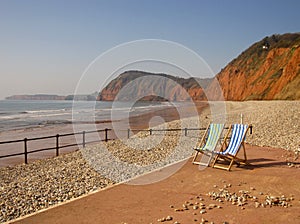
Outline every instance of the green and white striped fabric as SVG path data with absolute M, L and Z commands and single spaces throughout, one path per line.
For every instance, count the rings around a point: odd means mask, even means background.
M 224 126 L 224 124 L 219 124 L 211 123 L 209 127 L 208 135 L 207 138 L 206 142 L 204 146 L 200 148 L 196 148 L 196 150 L 201 151 L 214 151 L 217 145 L 222 133 Z

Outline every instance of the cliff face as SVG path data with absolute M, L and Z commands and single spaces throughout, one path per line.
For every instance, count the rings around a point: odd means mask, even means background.
M 210 79 L 196 79 L 192 78 L 186 79 L 172 76 L 164 74 L 157 74 L 139 71 L 126 71 L 110 82 L 100 93 L 97 100 L 107 101 L 111 101 L 115 100 L 126 101 L 135 100 L 176 101 L 201 100 L 205 98 L 201 85 L 204 89 L 210 81 Z
M 289 100 L 300 100 L 300 32 L 294 34 L 274 35 L 266 38 L 254 44 L 227 65 L 214 79 L 204 80 L 192 78 L 186 79 L 163 74 L 155 74 L 137 71 L 129 71 L 122 74 L 118 77 L 110 82 L 99 94 L 98 99 L 112 101 L 116 98 L 120 90 L 130 83 L 126 91 L 126 96 L 118 96 L 117 100 L 131 100 L 135 99 L 181 101 L 188 100 L 205 100 L 207 98 L 211 100 L 270 100 L 274 99 Z M 139 78 L 153 75 L 162 77 L 158 78 L 141 79 Z M 220 86 L 223 92 L 223 96 L 221 96 L 218 86 Z M 147 93 L 148 97 L 142 97 Z M 173 84 L 178 82 L 178 86 Z M 203 90 L 205 87 L 205 95 Z
M 273 99 L 290 100 L 300 100 L 300 34 L 285 34 L 283 35 L 274 35 L 270 37 L 267 37 L 253 45 L 225 67 L 217 76 L 217 80 L 214 80 L 207 90 L 210 95 L 217 99 L 221 98 L 215 93 L 216 83 L 218 81 L 223 91 L 223 95 L 226 100 L 269 100 Z

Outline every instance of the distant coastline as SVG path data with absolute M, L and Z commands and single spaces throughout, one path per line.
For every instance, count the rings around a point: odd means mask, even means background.
M 5 100 L 69 100 L 88 101 L 95 101 L 97 98 L 98 93 L 96 91 L 95 93 L 89 94 L 75 95 L 71 95 L 63 96 L 51 94 L 42 94 L 24 95 L 14 95 L 6 97 L 5 96 Z

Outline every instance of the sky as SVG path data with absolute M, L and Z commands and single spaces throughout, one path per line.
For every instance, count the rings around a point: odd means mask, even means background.
M 236 0 L 111 0 L 104 1 L 99 0 L 0 0 L 0 99 L 17 94 L 50 94 L 67 95 L 75 93 L 90 93 L 101 90 L 102 86 L 112 78 L 112 73 L 116 74 L 120 69 L 121 64 L 115 65 L 118 60 L 113 56 L 136 60 L 132 55 L 136 55 L 136 50 L 132 50 L 136 41 L 148 49 L 141 47 L 137 51 L 152 52 L 150 56 L 146 54 L 140 58 L 144 58 L 164 55 L 168 51 L 170 57 L 174 57 L 178 52 L 172 48 L 185 48 L 201 57 L 210 68 L 211 74 L 201 74 L 207 76 L 214 76 L 232 60 L 254 43 L 269 35 L 278 34 L 300 32 L 300 1 L 296 0 L 275 1 L 259 0 L 244 1 Z M 158 44 L 141 40 L 162 40 L 162 43 L 169 43 L 172 49 Z M 123 55 L 119 50 L 129 45 Z M 133 65 L 125 67 L 130 69 L 141 68 Z M 183 53 L 179 58 L 188 63 Z M 159 66 L 153 65 L 158 73 Z M 102 61 L 95 66 L 95 60 Z M 130 59 L 121 63 L 131 63 Z M 110 64 L 110 69 L 106 68 Z

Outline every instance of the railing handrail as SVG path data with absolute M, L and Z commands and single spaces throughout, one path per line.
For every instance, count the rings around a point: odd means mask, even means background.
M 24 142 L 24 152 L 9 154 L 0 156 L 0 159 L 10 157 L 24 155 L 25 162 L 27 165 L 28 161 L 28 154 L 36 153 L 38 152 L 52 150 L 56 150 L 56 156 L 59 156 L 59 149 L 64 148 L 81 145 L 85 148 L 86 144 L 91 143 L 100 142 L 97 140 L 96 142 L 95 140 L 87 142 L 86 139 L 86 134 L 104 132 L 105 134 L 104 141 L 108 141 L 109 140 L 108 135 L 108 131 L 112 131 L 113 129 L 106 128 L 104 129 L 93 130 L 87 131 L 83 131 L 64 134 L 49 135 L 49 136 L 31 138 L 17 139 L 19 140 L 4 141 L 0 142 L 0 145 L 7 144 L 15 143 Z M 56 138 L 56 144 L 54 147 L 42 148 L 43 149 L 28 150 L 28 145 L 26 144 L 30 141 L 42 140 L 46 139 L 50 139 L 51 138 Z M 200 128 L 183 128 L 155 129 L 135 129 L 119 130 L 122 131 L 127 131 L 127 136 L 129 139 L 130 135 L 130 131 L 135 131 L 139 132 L 146 131 L 150 133 L 151 136 L 153 131 L 183 131 L 185 132 L 185 136 L 187 136 L 187 131 L 204 130 L 206 130 L 206 128 Z M 62 145 L 59 144 L 59 138 L 62 137 L 71 136 L 74 135 L 82 135 L 82 141 L 81 143 Z M 252 134 L 252 125 L 250 125 L 250 134 Z M 226 130 L 229 127 L 225 127 Z
M 62 134 L 51 135 L 47 136 L 30 138 L 26 138 L 28 142 L 29 141 L 42 140 L 47 139 L 54 138 L 58 135 L 61 137 L 63 137 L 81 134 L 84 132 L 86 134 L 99 132 L 110 131 L 113 129 L 100 129 L 98 130 L 83 131 L 70 133 Z M 139 132 L 144 131 L 175 131 L 192 130 L 205 130 L 205 128 L 187 128 L 181 129 L 177 128 L 169 129 L 155 129 L 149 128 L 151 129 L 130 129 L 131 131 L 135 131 Z M 5 141 L 0 141 L 0 145 L 5 144 L 16 143 L 20 142 L 24 142 L 25 137 L 24 139 L 13 140 Z M 120 131 L 126 131 L 129 129 L 124 129 Z
M 108 141 L 108 131 L 110 131 L 113 129 L 104 128 L 106 129 L 101 129 L 89 131 L 73 132 L 74 133 L 59 134 L 40 137 L 29 138 L 19 139 L 18 140 L 2 141 L 1 140 L 0 145 L 23 142 L 24 144 L 24 151 L 22 152 L 10 154 L 2 155 L 0 155 L 0 159 L 10 157 L 24 155 L 24 159 L 26 164 L 28 163 L 28 154 L 51 150 L 56 150 L 56 156 L 60 155 L 59 154 L 59 149 L 64 148 L 82 145 L 84 148 L 86 144 L 94 142 L 99 142 L 97 141 L 91 141 L 87 142 L 85 139 L 85 135 L 91 133 L 95 133 L 104 132 L 105 136 L 104 141 Z M 31 150 L 28 150 L 28 145 L 26 144 L 30 141 L 42 140 L 46 139 L 50 139 L 52 138 L 56 138 L 56 144 L 54 147 L 50 147 Z M 76 143 L 64 145 L 59 145 L 59 138 L 62 137 L 71 136 L 74 135 L 81 135 L 83 136 L 82 141 L 82 143 Z

